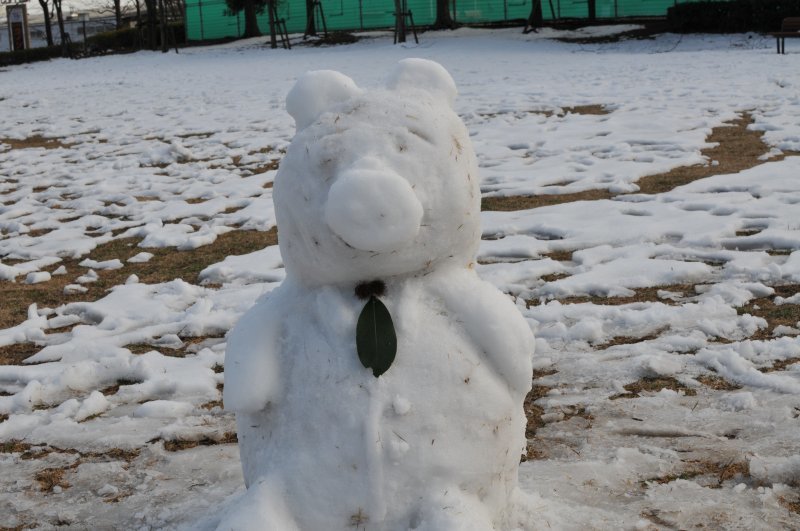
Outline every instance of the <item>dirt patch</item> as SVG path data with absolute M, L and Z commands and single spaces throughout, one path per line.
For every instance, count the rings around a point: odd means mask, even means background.
M 11 149 L 28 149 L 41 148 L 48 149 L 69 148 L 75 144 L 64 143 L 60 138 L 46 138 L 40 135 L 35 135 L 21 140 L 18 139 L 0 138 L 0 143 L 10 146 Z
M 134 380 L 127 380 L 124 379 L 116 381 L 118 382 L 99 391 L 105 396 L 110 396 L 117 393 L 121 387 L 128 385 L 135 385 L 143 382 L 142 381 Z
M 714 375 L 703 375 L 696 378 L 697 381 L 710 388 L 715 390 L 728 391 L 741 390 L 742 386 L 730 382 L 721 377 Z
M 487 211 L 510 211 L 525 210 L 571 202 L 584 201 L 593 201 L 610 199 L 614 196 L 607 190 L 587 190 L 589 191 L 567 194 L 553 194 L 530 196 L 488 197 L 482 199 L 482 210 Z
M 764 368 L 758 369 L 762 372 L 766 373 L 786 370 L 790 366 L 795 364 L 800 363 L 800 357 L 781 360 L 773 361 L 772 367 Z
M 640 396 L 642 392 L 652 393 L 656 393 L 664 389 L 670 389 L 677 392 L 682 392 L 687 396 L 696 396 L 696 391 L 682 384 L 672 377 L 646 377 L 632 383 L 624 386 L 627 392 L 609 397 L 612 400 L 626 398 L 635 398 Z
M 790 500 L 782 496 L 778 496 L 778 500 L 779 504 L 791 512 L 796 514 L 800 514 L 800 497 L 793 500 Z
M 65 473 L 69 470 L 76 468 L 80 464 L 79 460 L 74 463 L 64 467 L 47 468 L 40 471 L 35 474 L 34 479 L 39 483 L 39 487 L 42 492 L 52 492 L 57 486 L 61 489 L 67 489 L 72 485 L 64 479 Z
M 561 250 L 559 251 L 553 251 L 542 255 L 542 258 L 548 258 L 555 261 L 562 262 L 568 262 L 572 261 L 572 257 L 575 250 Z
M 716 175 L 736 173 L 765 163 L 758 158 L 768 152 L 769 148 L 763 141 L 763 131 L 748 130 L 748 126 L 754 123 L 750 113 L 744 113 L 741 117 L 725 125 L 713 129 L 707 141 L 718 145 L 700 152 L 712 161 L 716 161 L 716 165 L 699 165 L 677 168 L 669 172 L 642 177 L 636 184 L 640 187 L 639 193 L 650 194 L 663 193 L 696 180 Z M 781 160 L 792 153 L 787 153 L 769 160 L 774 161 Z
M 724 482 L 738 477 L 743 478 L 749 477 L 749 465 L 747 461 L 743 460 L 738 461 L 732 460 L 725 463 L 721 463 L 712 461 L 698 460 L 685 462 L 682 470 L 678 473 L 661 476 L 646 480 L 642 482 L 645 489 L 648 483 L 668 484 L 679 479 L 686 480 L 691 480 L 706 487 L 713 488 L 720 488 Z
M 628 31 L 617 33 L 612 35 L 579 37 L 569 38 L 570 37 L 554 39 L 563 42 L 577 44 L 605 44 L 618 42 L 622 40 L 637 39 L 637 40 L 652 39 L 657 35 L 668 31 L 669 27 L 665 20 L 648 20 L 646 26 Z M 557 25 L 553 24 L 554 27 L 562 27 L 565 29 L 575 29 L 569 23 L 565 25 L 561 24 Z
M 221 338 L 210 336 L 202 336 L 188 337 L 178 336 L 184 343 L 182 347 L 176 348 L 166 347 L 162 345 L 145 343 L 140 343 L 125 345 L 125 348 L 129 350 L 132 354 L 140 355 L 152 351 L 157 351 L 165 356 L 182 358 L 195 351 L 191 348 L 211 339 L 222 340 Z M 219 368 L 219 365 L 214 366 Z
M 167 440 L 163 441 L 164 449 L 173 452 L 185 450 L 199 446 L 205 446 L 223 444 L 231 444 L 238 443 L 237 433 L 233 432 L 225 432 L 219 439 L 215 439 L 208 437 L 204 437 L 198 440 L 189 441 L 181 440 Z
M 561 114 L 596 115 L 607 115 L 611 112 L 603 104 L 590 104 L 588 105 L 583 105 L 564 107 L 563 106 Z
M 572 304 L 591 303 L 597 305 L 622 305 L 636 303 L 654 303 L 658 302 L 669 305 L 677 305 L 682 304 L 669 298 L 661 298 L 658 293 L 663 291 L 681 293 L 687 296 L 692 296 L 696 295 L 694 285 L 688 284 L 679 284 L 635 289 L 633 295 L 629 296 L 614 296 L 610 297 L 592 296 L 581 296 L 556 298 L 564 304 Z
M 203 404 L 199 407 L 201 408 L 209 411 L 215 409 L 215 408 L 224 409 L 224 404 L 222 400 L 216 400 L 214 401 L 210 401 Z
M 198 275 L 205 267 L 223 260 L 228 256 L 252 252 L 277 243 L 277 229 L 266 231 L 233 231 L 219 235 L 214 243 L 188 251 L 178 251 L 173 248 L 144 249 L 137 246 L 141 240 L 137 238 L 118 239 L 99 246 L 86 256 L 79 259 L 65 259 L 47 269 L 52 270 L 62 265 L 67 268 L 68 275 L 54 275 L 50 281 L 37 284 L 29 284 L 0 281 L 0 287 L 0 329 L 9 328 L 23 322 L 27 317 L 27 308 L 35 302 L 39 308 L 54 308 L 71 302 L 99 300 L 113 287 L 124 283 L 131 274 L 136 274 L 142 283 L 154 284 L 179 279 L 195 284 L 199 283 Z M 66 295 L 63 288 L 68 284 L 73 284 L 78 276 L 85 274 L 89 269 L 78 265 L 86 257 L 98 261 L 120 259 L 126 266 L 115 270 L 98 270 L 99 281 L 84 285 L 88 292 Z M 34 347 L 30 344 L 18 344 L 0 349 L 0 364 L 6 364 L 30 356 Z M 143 263 L 128 263 L 126 260 L 144 250 L 154 255 L 150 261 Z
M 772 287 L 776 291 L 773 296 L 754 299 L 736 310 L 740 316 L 747 314 L 765 319 L 769 325 L 765 328 L 760 329 L 749 338 L 760 341 L 774 338 L 772 334 L 775 327 L 779 326 L 796 327 L 800 319 L 800 305 L 792 304 L 786 304 L 776 305 L 773 298 L 777 296 L 788 298 L 800 292 L 800 285 L 792 284 Z
M 640 189 L 637 193 L 648 194 L 663 193 L 696 180 L 716 175 L 735 173 L 766 163 L 760 157 L 770 150 L 763 140 L 763 131 L 748 130 L 748 126 L 754 123 L 752 116 L 747 112 L 740 117 L 725 125 L 713 129 L 706 141 L 719 145 L 700 152 L 712 161 L 716 161 L 714 165 L 698 165 L 677 168 L 669 172 L 642 177 L 636 183 Z M 490 197 L 482 199 L 482 209 L 489 211 L 509 211 L 524 210 L 571 202 L 610 199 L 617 196 L 605 190 L 593 190 L 579 193 L 528 196 Z M 600 104 L 572 107 L 565 107 L 563 112 L 572 112 L 578 114 L 608 114 L 608 110 Z M 792 152 L 785 153 L 769 160 L 778 162 L 787 156 L 799 154 Z M 776 250 L 775 253 L 784 253 L 787 251 Z
M 525 433 L 527 439 L 532 439 L 535 435 L 538 429 L 545 425 L 541 418 L 544 413 L 544 409 L 540 406 L 533 403 L 548 394 L 552 389 L 552 387 L 538 385 L 534 385 L 527 395 L 524 402 L 524 409 L 527 420 L 526 432 Z
M 595 343 L 591 345 L 598 351 L 607 349 L 615 346 L 637 344 L 646 341 L 651 341 L 656 339 L 663 333 L 669 330 L 671 328 L 667 326 L 644 336 L 617 336 L 604 343 Z
M 539 277 L 541 281 L 548 283 L 567 278 L 571 275 L 563 273 L 553 273 L 551 274 L 543 275 Z
M 21 365 L 25 359 L 37 353 L 42 347 L 31 343 L 20 343 L 22 344 L 17 344 L 0 347 L 0 365 Z

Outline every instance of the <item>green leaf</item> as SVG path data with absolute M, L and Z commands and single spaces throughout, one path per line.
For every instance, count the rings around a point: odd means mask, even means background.
M 385 305 L 375 296 L 371 296 L 364 307 L 358 319 L 356 331 L 356 342 L 359 359 L 366 368 L 372 368 L 374 376 L 378 377 L 389 369 L 395 358 L 397 347 L 397 339 L 391 316 Z

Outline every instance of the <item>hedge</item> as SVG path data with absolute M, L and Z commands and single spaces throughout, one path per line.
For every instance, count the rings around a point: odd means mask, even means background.
M 668 9 L 667 16 L 670 31 L 681 33 L 737 33 L 750 31 L 765 32 L 779 31 L 783 18 L 800 15 L 800 0 L 735 0 L 733 1 L 711 1 L 679 4 Z
M 0 66 L 4 66 L 17 65 L 31 62 L 48 60 L 52 58 L 56 58 L 61 57 L 62 49 L 60 45 L 59 46 L 26 49 L 8 52 L 0 52 Z
M 137 48 L 139 44 L 138 30 L 134 28 L 124 28 L 122 29 L 109 31 L 96 34 L 88 37 L 87 42 L 88 48 L 93 51 L 118 50 L 125 50 Z

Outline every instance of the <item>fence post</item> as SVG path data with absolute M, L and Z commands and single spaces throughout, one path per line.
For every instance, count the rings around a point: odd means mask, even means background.
M 204 35 L 204 22 L 203 17 L 202 0 L 198 0 L 197 9 L 198 7 L 200 26 L 200 31 L 201 41 L 205 40 Z M 188 30 L 188 25 L 187 27 L 187 32 Z

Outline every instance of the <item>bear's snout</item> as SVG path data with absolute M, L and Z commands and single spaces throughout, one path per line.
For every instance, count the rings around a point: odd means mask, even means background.
M 397 250 L 413 240 L 419 231 L 424 209 L 416 194 L 407 180 L 390 170 L 384 168 L 368 169 L 348 169 L 341 174 L 330 188 L 325 206 L 325 221 L 334 233 L 350 246 L 363 251 L 382 252 Z

